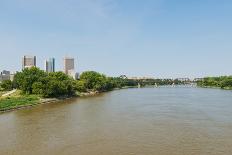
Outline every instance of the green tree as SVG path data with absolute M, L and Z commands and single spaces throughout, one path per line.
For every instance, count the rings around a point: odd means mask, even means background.
M 85 86 L 87 90 L 88 89 L 100 90 L 103 83 L 103 80 L 106 78 L 105 75 L 103 75 L 94 71 L 85 71 L 87 72 L 83 72 L 80 77 L 80 81 L 81 80 L 85 82 Z
M 62 72 L 58 72 L 50 73 L 48 74 L 41 70 L 35 67 L 33 67 L 29 69 L 25 69 L 21 72 L 19 72 L 15 75 L 14 82 L 15 87 L 22 90 L 24 93 L 29 94 L 36 94 L 41 95 L 45 97 L 56 97 L 60 96 L 73 95 L 75 92 L 74 88 L 73 83 L 74 80 L 67 75 Z
M 221 81 L 221 88 L 226 88 L 227 87 L 232 88 L 232 78 L 227 78 Z
M 199 86 L 208 87 L 216 87 L 223 88 L 232 89 L 232 76 L 222 76 L 220 77 L 207 77 L 202 80 L 197 82 L 198 87 Z
M 48 76 L 46 75 L 48 74 L 38 68 L 34 67 L 31 68 L 27 68 L 25 69 L 21 72 L 16 73 L 16 74 L 14 78 L 14 83 L 16 87 L 17 88 L 21 89 L 24 93 L 28 94 L 32 94 L 33 89 L 32 86 L 35 82 L 39 82 L 41 78 Z
M 0 86 L 3 90 L 8 91 L 13 89 L 13 84 L 11 80 L 4 80 L 0 85 Z
M 73 95 L 75 92 L 75 85 L 74 87 L 73 82 L 74 80 L 72 79 L 67 75 L 62 72 L 53 72 L 55 73 L 50 73 L 46 79 L 44 79 L 43 83 L 46 83 L 43 94 L 46 97 L 57 97 L 67 95 Z
M 85 81 L 81 80 L 75 80 L 73 84 L 74 84 L 75 90 L 79 92 L 86 92 L 87 91 L 85 85 L 86 87 L 86 85 Z

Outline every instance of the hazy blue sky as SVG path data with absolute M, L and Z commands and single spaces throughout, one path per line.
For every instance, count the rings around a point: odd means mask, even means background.
M 57 70 L 62 70 L 62 59 L 65 55 L 77 58 L 77 71 L 94 70 L 113 76 L 124 74 L 131 76 L 179 77 L 193 77 L 223 75 L 232 75 L 232 0 L 0 0 L 0 70 L 5 69 L 16 71 L 21 69 L 21 57 L 26 54 L 38 56 L 38 66 L 44 68 L 44 58 L 55 57 L 57 62 Z

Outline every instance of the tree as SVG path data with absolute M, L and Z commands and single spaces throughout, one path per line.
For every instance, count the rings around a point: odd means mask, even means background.
M 44 95 L 44 86 L 42 82 L 35 82 L 34 84 L 33 82 L 32 89 L 32 93 L 35 94 Z
M 22 90 L 24 93 L 29 94 L 34 94 L 41 95 L 45 97 L 55 97 L 67 95 L 73 95 L 75 92 L 74 88 L 73 83 L 74 80 L 67 75 L 62 72 L 58 72 L 50 73 L 48 74 L 38 68 L 34 67 L 33 67 L 29 69 L 25 69 L 21 72 L 19 72 L 15 75 L 14 82 L 15 87 Z
M 197 82 L 198 86 L 209 87 L 219 87 L 225 89 L 225 88 L 230 89 L 232 89 L 232 76 L 223 76 L 219 77 L 207 77 L 202 80 Z
M 25 69 L 21 72 L 16 73 L 16 74 L 14 78 L 14 83 L 16 87 L 17 88 L 21 89 L 24 93 L 28 94 L 32 94 L 33 89 L 32 86 L 35 82 L 39 82 L 41 78 L 48 76 L 46 75 L 48 74 L 38 68 L 34 67 L 31 68 L 27 68 Z
M 75 90 L 79 92 L 86 92 L 87 91 L 85 85 L 86 85 L 85 81 L 81 80 L 75 80 L 73 84 L 74 84 Z
M 80 77 L 80 81 L 81 80 L 85 82 L 85 85 L 86 89 L 100 90 L 103 83 L 103 81 L 106 77 L 106 76 L 101 74 L 94 71 L 85 71 L 87 72 L 83 72 Z
M 55 73 L 50 73 L 46 79 L 44 79 L 43 83 L 46 83 L 44 87 L 43 96 L 48 97 L 57 97 L 67 95 L 73 95 L 75 92 L 75 85 L 74 87 L 73 82 L 74 80 L 72 79 L 67 75 L 62 72 L 53 72 Z
M 232 78 L 228 78 L 223 80 L 221 82 L 221 88 L 232 87 Z
M 13 89 L 13 85 L 11 80 L 4 80 L 0 85 L 0 86 L 3 90 L 8 91 Z

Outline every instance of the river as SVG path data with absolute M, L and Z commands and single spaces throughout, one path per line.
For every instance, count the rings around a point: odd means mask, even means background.
M 26 109 L 0 114 L 0 155 L 43 155 L 47 154 L 52 155 L 232 155 L 232 91 L 228 91 L 217 89 L 187 88 L 180 87 L 174 88 L 162 87 L 164 88 L 151 88 L 129 89 L 118 90 L 98 95 L 93 97 L 77 98 L 61 102 L 42 105 Z

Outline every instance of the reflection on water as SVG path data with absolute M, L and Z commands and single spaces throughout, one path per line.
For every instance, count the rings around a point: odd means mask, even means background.
M 93 97 L 73 99 L 63 102 L 48 104 L 28 109 L 2 114 L 0 116 L 0 154 L 39 154 L 45 154 L 64 155 L 68 154 L 79 155 L 209 155 L 232 155 L 232 92 L 214 89 L 186 88 L 145 88 L 143 89 L 128 89 L 115 91 L 103 94 Z

